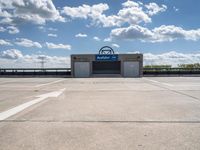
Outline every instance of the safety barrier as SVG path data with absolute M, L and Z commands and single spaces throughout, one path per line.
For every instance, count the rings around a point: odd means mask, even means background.
M 56 76 L 70 77 L 71 75 L 71 68 L 42 68 L 44 69 L 38 68 L 0 68 L 0 74 L 1 78 L 3 76 L 53 76 L 58 77 Z M 181 75 L 188 75 L 192 74 L 196 75 L 200 75 L 200 68 L 143 68 L 143 75 Z
M 200 74 L 200 68 L 143 68 L 143 74 L 146 75 L 183 75 L 181 74 L 185 75 L 196 74 Z
M 68 77 L 66 76 L 71 76 L 71 69 L 69 68 L 43 68 L 45 69 L 37 68 L 0 68 L 0 76 L 64 76 Z

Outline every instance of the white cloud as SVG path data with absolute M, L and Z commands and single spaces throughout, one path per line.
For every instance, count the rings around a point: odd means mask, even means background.
M 112 37 L 110 38 L 119 39 L 126 39 L 139 40 L 143 40 L 141 41 L 150 39 L 154 36 L 153 35 L 152 31 L 151 31 L 146 28 L 142 27 L 138 25 L 132 25 L 134 26 L 130 26 L 126 28 L 127 27 L 123 28 L 118 28 L 111 30 L 110 36 Z
M 12 15 L 7 11 L 6 10 L 2 10 L 1 6 L 0 8 L 0 17 L 11 17 Z
M 75 7 L 69 7 L 67 6 L 63 8 L 62 13 L 67 15 L 71 17 L 72 18 L 82 18 L 87 19 L 88 17 L 88 15 L 91 11 L 91 7 L 88 5 L 81 5 L 83 6 Z
M 139 51 L 135 51 L 131 52 L 127 52 L 127 54 L 141 54 L 141 52 Z
M 55 7 L 52 1 L 53 0 L 9 0 L 9 2 L 5 2 L 4 0 L 0 0 L 0 5 L 2 10 L 0 12 L 4 12 L 3 17 L 3 18 L 0 22 L 6 24 L 17 24 L 23 22 L 32 22 L 36 24 L 45 24 L 47 20 L 48 21 L 58 21 L 65 22 L 65 19 L 61 16 L 59 12 Z
M 0 27 L 0 32 L 5 32 L 7 30 L 3 27 Z
M 144 9 L 143 5 L 140 4 L 136 2 L 132 1 L 129 1 L 122 3 L 123 7 L 120 11 L 119 9 L 118 15 L 120 18 L 121 24 L 123 24 L 127 22 L 127 23 L 132 24 L 138 24 L 142 22 L 148 23 L 151 22 L 151 18 L 148 15 L 144 10 Z
M 20 32 L 20 31 L 17 27 L 13 26 L 9 26 L 5 28 L 4 27 L 0 27 L 0 32 L 5 32 L 6 31 L 10 34 L 16 34 Z
M 158 14 L 159 12 L 163 12 L 166 11 L 167 7 L 166 5 L 162 5 L 160 6 L 155 3 L 150 3 L 144 6 L 148 9 L 147 13 L 151 16 Z
M 195 30 L 184 30 L 183 28 L 172 25 L 166 26 L 167 25 L 163 25 L 157 28 L 155 28 L 152 30 L 155 34 L 156 35 L 155 39 L 156 43 L 158 40 L 158 42 L 167 41 L 172 41 L 178 39 L 182 39 L 180 38 L 187 40 L 191 40 L 195 41 L 200 39 L 200 28 Z
M 175 67 L 176 66 L 179 64 L 186 64 L 199 63 L 200 61 L 200 53 L 195 53 L 197 54 L 191 53 L 179 53 L 175 51 L 169 51 L 171 52 L 162 53 L 164 54 L 159 54 L 145 53 L 144 56 L 144 65 L 171 65 Z
M 6 40 L 0 39 L 0 45 L 2 45 L 11 46 L 12 44 Z
M 111 26 L 115 26 L 116 24 L 114 19 L 118 18 L 115 16 L 109 16 L 107 17 L 103 12 L 109 9 L 109 6 L 107 4 L 103 3 L 99 3 L 99 4 L 92 5 L 92 6 L 84 4 L 81 6 L 75 7 L 71 7 L 67 6 L 63 8 L 62 13 L 73 19 L 79 18 L 82 19 L 90 19 L 91 21 L 91 25 L 97 25 L 101 24 L 106 27 Z
M 22 58 L 24 59 L 19 60 L 23 66 L 28 67 L 34 67 L 39 68 L 41 67 L 41 63 L 39 62 L 41 62 L 40 58 L 41 56 L 45 58 L 44 61 L 45 59 L 44 67 L 47 68 L 65 68 L 70 67 L 70 57 L 68 56 L 65 57 L 57 56 L 40 55 L 26 55 Z
M 174 6 L 173 5 L 173 9 L 176 13 L 177 12 L 180 10 Z
M 15 39 L 18 40 L 14 43 L 20 46 L 27 47 L 33 47 L 42 48 L 42 46 L 39 42 L 35 42 L 31 40 L 23 38 L 19 38 Z
M 142 22 L 147 23 L 151 22 L 151 16 L 152 16 L 160 12 L 164 12 L 167 8 L 164 4 L 160 6 L 155 3 L 150 3 L 146 5 L 142 5 L 144 4 L 140 2 L 129 1 L 129 0 L 123 3 L 122 4 L 122 9 L 119 10 L 117 14 L 113 15 L 109 15 L 107 16 L 103 13 L 110 8 L 109 7 L 108 5 L 104 3 L 100 3 L 95 5 L 89 6 L 91 5 L 84 5 L 76 7 L 71 7 L 67 6 L 63 8 L 62 13 L 68 16 L 73 19 L 79 18 L 84 19 L 89 19 L 93 22 L 90 23 L 93 25 L 101 25 L 105 27 L 121 26 L 127 23 L 131 25 L 136 24 L 138 24 Z
M 71 45 L 59 44 L 57 44 L 46 42 L 46 46 L 50 49 L 64 49 L 71 50 Z
M 28 55 L 23 55 L 21 51 L 14 49 L 9 49 L 11 50 L 6 50 L 0 53 L 0 63 L 2 68 L 40 68 L 41 66 L 41 62 L 40 57 L 42 56 L 45 58 L 45 62 L 44 67 L 47 68 L 63 68 L 70 67 L 70 58 L 69 56 L 65 57 L 53 56 L 43 55 L 34 55 L 36 54 Z
M 140 4 L 137 2 L 131 1 L 129 0 L 123 3 L 122 4 L 123 7 L 140 7 Z
M 179 64 L 184 64 L 199 63 L 200 61 L 200 53 L 180 53 L 175 51 L 172 51 L 168 52 L 159 54 L 145 53 L 144 54 L 144 65 L 171 65 L 175 67 Z M 0 61 L 1 67 L 14 67 L 19 68 L 28 67 L 32 68 L 33 67 L 40 68 L 41 64 L 40 63 L 40 59 L 38 58 L 42 55 L 35 55 L 36 54 L 29 55 L 23 55 L 21 51 L 14 49 L 9 49 L 11 50 L 6 50 L 0 53 Z M 70 67 L 70 57 L 65 57 L 53 56 L 43 55 L 41 56 L 45 57 L 45 67 L 49 68 L 58 67 L 63 68 Z M 133 53 L 135 52 L 130 52 Z
M 98 3 L 100 4 L 93 5 L 91 6 L 83 4 L 82 6 L 74 7 L 69 7 L 67 6 L 63 8 L 62 13 L 68 16 L 69 16 L 74 19 L 75 18 L 83 18 L 81 19 L 94 18 L 94 19 L 98 16 L 99 16 L 105 11 L 109 9 L 109 6 L 107 4 L 103 3 Z
M 174 26 L 175 25 L 167 25 L 169 26 L 163 25 L 161 26 L 153 29 L 151 30 L 147 28 L 139 26 L 140 25 L 135 25 L 125 28 L 117 28 L 112 30 L 110 34 L 110 37 L 113 39 L 122 39 L 135 40 L 139 40 L 145 42 L 156 42 L 173 41 L 177 39 L 180 39 L 191 40 L 195 41 L 200 39 L 200 29 L 192 30 L 184 30 L 183 28 Z
M 48 28 L 44 26 L 38 26 L 37 28 L 42 31 L 44 32 L 48 32 L 49 31 L 54 32 L 59 31 L 57 30 L 59 29 L 50 27 Z
M 76 37 L 83 37 L 81 38 L 87 37 L 87 34 L 86 34 L 79 33 L 74 36 Z
M 17 59 L 22 57 L 23 56 L 21 52 L 22 51 L 20 51 L 16 49 L 11 49 L 3 51 L 0 53 L 0 58 L 13 59 Z
M 1 0 L 0 3 L 0 17 L 4 18 L 8 18 L 13 16 L 6 10 L 2 10 L 3 8 L 1 5 Z
M 120 46 L 117 44 L 113 43 L 112 46 L 113 47 L 119 48 Z
M 49 33 L 48 36 L 51 37 L 57 37 L 57 34 L 53 34 Z
M 111 38 L 106 38 L 105 37 L 104 42 L 111 42 Z
M 7 18 L 3 18 L 0 20 L 0 24 L 6 24 L 13 25 L 12 20 L 13 22 L 13 19 L 6 17 Z
M 50 28 L 47 29 L 50 31 L 57 31 L 59 29 L 55 28 L 50 27 Z
M 9 9 L 13 8 L 12 4 L 13 0 L 6 1 L 4 0 L 0 0 L 0 8 L 5 8 Z
M 38 26 L 37 28 L 40 30 L 44 31 L 45 29 L 45 27 L 43 26 Z
M 96 36 L 92 38 L 96 41 L 100 41 L 101 39 L 98 37 Z
M 169 41 L 173 41 L 180 38 L 187 39 L 191 38 L 191 40 L 196 40 L 196 37 L 193 36 L 195 35 L 187 34 L 192 31 L 188 31 L 184 30 L 180 27 L 177 27 L 173 25 L 169 26 L 161 25 L 163 26 L 158 27 L 153 29 L 152 32 L 154 33 L 154 37 L 151 38 L 154 38 L 153 41 L 158 42 Z M 198 32 L 200 33 L 200 29 Z M 200 34 L 199 35 L 200 37 Z
M 7 29 L 8 29 L 8 33 L 12 34 L 16 34 L 20 32 L 18 28 L 14 26 L 8 26 Z

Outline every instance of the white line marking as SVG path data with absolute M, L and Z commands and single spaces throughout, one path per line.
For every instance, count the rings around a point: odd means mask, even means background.
M 15 107 L 6 111 L 0 113 L 0 121 L 7 119 L 7 118 L 12 116 L 22 111 L 31 106 L 44 100 L 49 97 L 57 97 L 63 93 L 65 89 L 65 88 L 57 91 L 56 91 L 44 94 L 37 96 L 38 98 L 34 100 L 30 101 Z
M 39 87 L 49 85 L 60 82 L 65 80 L 67 79 L 62 79 L 60 80 L 59 80 L 47 83 L 43 84 L 37 85 L 34 87 Z
M 168 83 L 162 82 L 157 81 L 155 80 L 144 78 L 142 79 L 149 81 L 160 84 L 168 86 L 172 86 L 171 87 L 175 85 L 173 85 Z

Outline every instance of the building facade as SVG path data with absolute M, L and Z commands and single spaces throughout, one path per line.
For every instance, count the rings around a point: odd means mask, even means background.
M 140 77 L 142 76 L 143 60 L 143 55 L 141 54 L 114 54 L 114 53 L 113 49 L 107 46 L 100 48 L 99 54 L 77 54 L 71 55 L 71 71 L 72 77 L 80 78 L 87 77 Z

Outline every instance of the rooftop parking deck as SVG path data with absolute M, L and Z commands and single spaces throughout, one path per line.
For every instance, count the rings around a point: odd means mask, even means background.
M 62 150 L 97 150 L 131 150 L 135 149 L 156 150 L 160 150 L 164 149 L 171 150 L 186 150 L 184 149 L 198 150 L 200 146 L 200 77 L 144 77 L 142 78 L 61 78 L 0 78 L 0 149 L 5 150 L 30 150 L 36 149 L 45 150 L 53 150 L 57 149 Z

